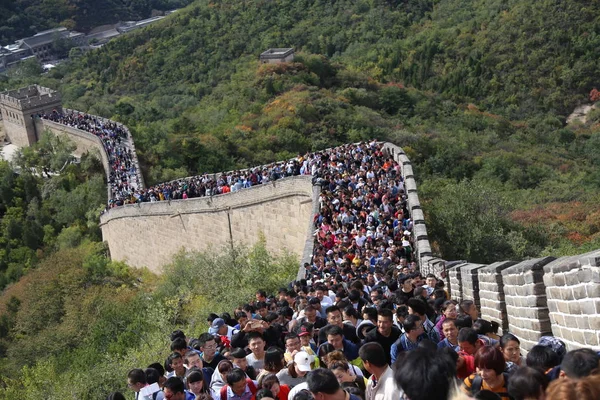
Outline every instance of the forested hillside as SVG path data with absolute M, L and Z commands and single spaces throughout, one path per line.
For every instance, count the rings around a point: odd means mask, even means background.
M 60 90 L 68 107 L 120 120 L 131 128 L 146 180 L 149 184 L 193 174 L 260 164 L 347 142 L 375 138 L 392 141 L 405 148 L 414 165 L 429 232 L 435 252 L 445 258 L 484 262 L 540 256 L 575 254 L 600 246 L 600 110 L 592 110 L 584 122 L 566 123 L 566 116 L 579 104 L 590 102 L 589 93 L 600 84 L 600 71 L 596 56 L 600 50 L 600 3 L 582 1 L 338 0 L 201 0 L 151 26 L 118 39 L 44 75 L 30 62 L 0 78 L 0 90 L 34 82 Z M 235 288 L 250 298 L 265 275 L 273 278 L 267 287 L 274 289 L 294 276 L 294 260 L 271 260 L 261 246 L 237 254 L 181 256 L 161 279 L 108 260 L 99 240 L 97 216 L 104 202 L 98 162 L 91 158 L 48 180 L 26 174 L 17 176 L 1 163 L 0 212 L 1 216 L 0 285 L 16 281 L 23 273 L 35 270 L 0 296 L 0 355 L 4 355 L 0 398 L 100 398 L 124 385 L 127 368 L 166 356 L 166 332 L 182 327 L 197 335 L 207 310 L 230 311 L 236 303 L 207 304 L 205 294 L 232 291 L 225 276 L 240 267 L 251 274 Z M 51 10 L 23 12 L 33 1 L 4 2 L 0 7 L 0 37 L 22 36 L 43 18 L 81 29 L 129 14 L 179 6 L 173 2 L 66 2 L 41 2 Z M 296 61 L 282 65 L 259 65 L 258 55 L 268 47 L 295 47 Z M 60 153 L 41 160 L 38 146 L 23 153 L 22 165 L 60 164 Z
M 63 26 L 80 31 L 87 32 L 93 28 L 101 25 L 115 23 L 119 21 L 137 20 L 150 17 L 153 11 L 162 11 L 174 9 L 189 4 L 192 0 L 104 0 L 100 1 L 86 0 L 16 0 L 0 2 L 0 45 L 7 45 L 15 40 L 33 35 L 37 32 L 59 26 Z

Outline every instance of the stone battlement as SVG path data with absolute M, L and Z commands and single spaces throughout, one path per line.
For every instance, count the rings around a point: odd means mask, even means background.
M 38 85 L 30 85 L 30 86 L 0 93 L 0 104 L 15 108 L 24 112 L 50 104 L 61 102 L 61 97 L 59 93 L 51 89 L 42 87 Z

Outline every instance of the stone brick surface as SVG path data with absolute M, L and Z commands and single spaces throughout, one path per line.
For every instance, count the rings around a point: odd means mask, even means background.
M 591 347 L 600 351 L 600 338 L 598 334 L 600 327 L 600 282 L 596 279 L 599 269 L 600 249 L 592 252 L 580 255 L 560 258 L 544 266 L 544 280 L 549 307 L 549 316 L 552 323 L 552 330 L 553 334 L 562 338 L 565 342 L 569 350 L 584 347 Z
M 552 329 L 549 314 L 543 275 L 543 266 L 555 260 L 552 256 L 538 259 L 527 260 L 504 269 L 500 272 L 504 288 L 505 301 L 508 326 L 508 331 L 525 340 L 520 344 L 525 351 L 529 350 L 541 336 L 551 333 Z M 515 332 L 520 332 L 520 335 Z
M 478 270 L 480 305 L 481 318 L 497 322 L 504 332 L 508 330 L 508 321 L 503 282 L 502 279 L 501 271 L 516 264 L 514 261 L 504 261 L 491 264 Z
M 204 250 L 234 244 L 254 244 L 263 234 L 269 250 L 279 252 L 285 249 L 303 258 L 313 210 L 311 177 L 293 177 L 230 194 L 213 197 L 131 205 L 113 209 L 103 215 L 101 221 L 102 237 L 108 244 L 113 259 L 126 261 L 134 267 L 146 266 L 157 273 L 180 250 Z

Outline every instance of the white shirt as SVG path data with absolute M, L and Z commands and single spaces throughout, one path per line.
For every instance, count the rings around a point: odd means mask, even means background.
M 374 374 L 369 378 L 367 384 L 365 400 L 396 400 L 400 397 L 399 394 L 400 391 L 394 379 L 392 369 L 388 366 L 375 385 Z

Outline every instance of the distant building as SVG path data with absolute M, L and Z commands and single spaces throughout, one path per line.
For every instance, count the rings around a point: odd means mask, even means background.
M 263 52 L 260 56 L 260 61 L 263 63 L 277 63 L 290 62 L 294 60 L 294 48 L 271 48 Z
M 55 43 L 61 40 L 67 41 L 73 46 L 81 46 L 87 44 L 87 42 L 84 34 L 79 32 L 70 31 L 63 27 L 57 28 L 40 32 L 31 37 L 23 39 L 17 40 L 16 43 L 20 49 L 28 49 L 41 61 L 45 61 L 53 58 L 55 52 L 53 52 Z
M 32 116 L 37 114 L 50 113 L 54 110 L 62 113 L 62 103 L 60 94 L 54 90 L 36 85 L 29 86 L 15 90 L 11 90 L 0 93 L 0 112 L 4 126 L 4 133 L 7 139 L 16 145 L 21 147 L 28 146 L 34 143 L 38 140 L 38 136 L 42 132 L 36 132 L 35 122 Z

